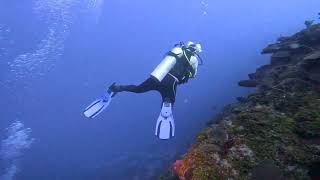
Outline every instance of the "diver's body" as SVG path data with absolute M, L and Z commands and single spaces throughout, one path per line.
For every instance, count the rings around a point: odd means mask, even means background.
M 194 78 L 197 73 L 197 70 L 199 62 L 196 53 L 201 51 L 200 47 L 196 48 L 195 44 L 190 44 L 189 42 L 188 46 L 182 46 L 181 44 L 175 52 L 170 51 L 167 55 L 173 57 L 177 60 L 174 65 L 167 74 L 163 75 L 163 72 L 160 76 L 158 70 L 162 71 L 163 69 L 158 67 L 154 72 L 152 72 L 149 78 L 139 85 L 115 85 L 115 84 L 110 87 L 110 90 L 116 93 L 126 91 L 126 92 L 141 93 L 147 92 L 152 90 L 156 90 L 161 94 L 163 102 L 168 101 L 173 104 L 174 104 L 176 97 L 176 90 L 178 85 L 186 83 L 190 78 Z
M 106 94 L 89 105 L 84 111 L 84 115 L 89 118 L 94 118 L 104 110 L 108 106 L 115 95 L 120 92 L 125 92 L 142 93 L 154 90 L 160 92 L 163 101 L 161 111 L 156 124 L 155 135 L 161 139 L 167 140 L 174 136 L 175 128 L 172 110 L 173 105 L 176 99 L 176 89 L 178 85 L 187 83 L 190 78 L 194 78 L 196 76 L 200 58 L 197 53 L 202 51 L 200 44 L 189 42 L 186 46 L 182 43 L 178 44 L 169 52 L 167 54 L 163 60 L 151 74 L 149 78 L 139 85 L 118 85 L 114 84 L 110 86 Z

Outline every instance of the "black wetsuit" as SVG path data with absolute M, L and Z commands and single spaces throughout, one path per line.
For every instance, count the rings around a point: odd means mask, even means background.
M 121 85 L 119 86 L 119 90 L 120 92 L 124 91 L 138 93 L 142 93 L 154 90 L 158 91 L 161 95 L 162 97 L 162 101 L 169 100 L 173 103 L 175 102 L 176 93 L 176 89 L 178 84 L 177 80 L 172 77 L 169 75 L 168 75 L 160 82 L 155 78 L 152 76 L 151 76 L 139 85 Z
M 177 85 L 180 84 L 186 83 L 190 77 L 189 74 L 194 74 L 194 70 L 187 60 L 183 57 L 177 59 L 177 62 L 171 71 L 166 75 L 164 79 L 160 82 L 154 77 L 152 75 L 142 83 L 139 85 L 121 85 L 117 86 L 117 92 L 128 91 L 126 92 L 142 93 L 154 90 L 158 91 L 161 94 L 163 103 L 164 102 L 169 100 L 173 105 L 175 101 Z M 188 52 L 186 54 L 190 60 L 190 58 L 192 54 Z

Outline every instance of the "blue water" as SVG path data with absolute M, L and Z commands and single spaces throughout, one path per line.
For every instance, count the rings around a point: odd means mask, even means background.
M 260 55 L 261 49 L 281 35 L 291 34 L 304 27 L 304 21 L 308 19 L 316 19 L 320 4 L 319 0 L 311 0 L 307 2 L 299 0 L 240 1 L 182 0 L 141 1 L 117 0 L 1 0 L 0 5 L 0 128 L 1 147 L 0 156 L 0 179 L 32 180 L 36 179 L 47 180 L 91 179 L 144 180 L 153 179 L 166 169 L 187 150 L 197 133 L 224 105 L 235 101 L 235 97 L 247 94 L 250 90 L 237 87 L 237 81 L 247 78 L 247 74 L 254 71 L 256 67 L 268 63 L 268 57 Z M 205 65 L 200 67 L 198 77 L 187 84 L 179 87 L 174 112 L 176 123 L 176 137 L 169 141 L 160 141 L 153 135 L 156 121 L 160 109 L 161 99 L 157 92 L 142 94 L 123 93 L 118 95 L 107 110 L 93 120 L 85 119 L 82 114 L 83 109 L 93 100 L 102 94 L 113 81 L 123 84 L 137 84 L 146 79 L 165 54 L 175 43 L 189 40 L 200 42 L 204 50 L 202 54 Z

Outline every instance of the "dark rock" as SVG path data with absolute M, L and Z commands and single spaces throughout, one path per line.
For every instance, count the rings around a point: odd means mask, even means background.
M 289 51 L 281 51 L 274 53 L 271 57 L 271 65 L 275 66 L 276 65 L 280 65 L 287 64 L 290 60 L 291 55 Z
M 305 69 L 305 70 L 308 75 L 308 77 L 310 80 L 315 82 L 318 83 L 320 82 L 320 51 L 317 51 L 313 53 L 308 55 L 305 57 L 303 62 L 299 64 L 301 65 L 301 67 Z
M 313 81 L 319 83 L 320 83 L 320 71 L 315 73 L 310 73 L 310 74 L 309 78 Z
M 274 162 L 271 160 L 264 160 L 255 167 L 254 167 L 252 171 L 252 175 L 251 180 L 283 180 L 284 178 L 280 169 L 280 168 L 276 166 Z
M 309 29 L 310 29 L 310 28 L 314 22 L 314 20 L 309 20 L 305 21 L 306 28 Z
M 312 139 L 317 138 L 319 137 L 319 133 L 318 133 L 312 129 L 308 129 L 307 125 L 304 125 L 308 123 L 309 122 L 300 122 L 297 126 L 296 130 L 296 134 L 305 139 Z
M 266 54 L 273 53 L 282 52 L 279 54 L 283 54 L 282 51 L 290 51 L 298 49 L 303 47 L 298 40 L 292 39 L 287 39 L 280 42 L 281 43 L 272 44 L 267 47 L 264 50 L 263 48 L 262 54 Z
M 244 97 L 237 97 L 237 99 L 236 97 L 237 101 L 241 102 L 239 103 L 244 103 L 248 101 L 248 99 Z
M 316 162 L 312 164 L 310 170 L 309 169 L 309 174 L 311 178 L 312 179 L 316 179 L 314 180 L 320 179 L 320 162 Z
M 303 44 L 302 46 L 299 42 L 300 41 L 294 40 L 287 42 L 281 44 L 281 50 L 286 51 L 293 51 L 300 48 L 303 48 Z
M 298 78 L 288 78 L 283 80 L 278 84 L 278 85 L 280 88 L 281 86 L 284 91 L 304 91 L 308 89 L 311 89 L 312 87 L 310 83 L 306 81 L 302 80 Z
M 280 51 L 275 53 L 270 57 L 275 58 L 290 58 L 290 52 L 288 51 Z
M 278 74 L 280 74 L 284 73 L 289 70 L 290 70 L 291 67 L 287 65 L 282 65 L 284 66 L 278 66 L 272 69 L 272 73 L 280 75 Z
M 268 64 L 269 65 L 264 65 L 258 68 L 257 69 L 255 73 L 255 80 L 260 80 L 264 78 L 270 69 L 272 69 L 272 66 Z
M 280 50 L 281 48 L 280 44 L 272 44 L 270 45 L 264 49 L 262 50 L 262 54 L 265 54 L 274 53 Z
M 221 147 L 215 144 L 203 144 L 198 148 L 200 148 L 202 152 L 206 153 L 210 153 L 221 152 L 222 148 L 221 150 Z
M 291 40 L 291 37 L 286 36 L 282 36 L 278 38 L 277 41 L 282 42 Z
M 314 52 L 313 52 L 305 57 L 304 56 L 304 60 L 314 60 L 318 59 L 320 62 L 320 51 L 316 51 Z
M 290 66 L 286 65 L 288 66 L 279 66 L 276 68 L 274 68 L 272 73 L 276 79 L 274 79 L 278 82 L 289 78 L 296 78 L 304 80 L 307 79 L 308 76 L 304 69 L 299 68 L 296 66 Z
M 318 24 L 316 25 L 314 25 L 307 29 L 300 32 L 299 35 L 299 41 L 304 44 L 307 44 L 312 45 L 319 42 L 320 38 L 320 25 Z
M 298 43 L 291 43 L 287 45 L 289 46 L 288 47 L 291 49 L 297 49 L 303 47 Z
M 298 110 L 300 111 L 295 114 L 295 118 L 297 122 L 296 128 L 296 132 L 299 136 L 304 138 L 307 139 L 316 139 L 320 137 L 320 120 L 319 109 L 316 109 L 314 110 L 310 108 L 306 109 L 304 109 Z M 318 106 L 319 107 L 318 103 L 316 103 L 312 105 L 314 106 Z
M 242 106 L 240 105 L 238 106 L 232 109 L 234 110 L 232 112 L 236 114 L 238 114 L 246 110 L 248 108 L 246 106 Z
M 299 64 L 302 68 L 308 72 L 314 70 L 312 69 L 316 69 L 320 68 L 320 61 L 318 60 L 306 60 L 304 61 Z
M 307 71 L 309 72 L 310 71 L 316 69 L 320 69 L 320 61 L 318 60 L 307 60 L 309 61 L 305 61 L 301 64 L 302 68 L 303 68 Z
M 319 84 L 315 84 L 313 87 L 313 90 L 316 92 L 320 93 L 320 83 L 317 83 Z
M 256 79 L 256 73 L 250 73 L 252 74 L 248 74 L 248 77 L 252 80 Z
M 264 65 L 258 68 L 257 67 L 256 73 L 266 71 L 272 68 L 272 66 L 267 64 L 268 65 Z
M 228 135 L 227 131 L 220 126 L 219 125 L 215 125 L 212 127 L 213 131 L 213 136 L 215 143 L 219 143 L 217 144 L 222 145 L 227 141 L 228 141 Z
M 239 82 L 238 85 L 244 87 L 257 87 L 257 86 L 259 83 L 257 81 L 253 80 L 243 80 Z

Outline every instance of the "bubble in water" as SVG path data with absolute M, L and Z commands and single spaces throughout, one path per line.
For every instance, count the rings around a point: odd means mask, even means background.
M 13 44 L 13 41 L 9 39 L 10 32 L 11 32 L 10 28 L 2 24 L 0 24 L 0 58 L 4 58 L 8 53 L 8 47 Z
M 34 51 L 18 55 L 13 61 L 9 63 L 10 73 L 7 78 L 11 82 L 15 83 L 17 82 L 22 83 L 22 82 L 26 83 L 25 80 L 27 78 L 34 78 L 43 76 L 53 68 L 57 59 L 59 59 L 63 53 L 65 41 L 69 34 L 71 25 L 74 21 L 77 14 L 83 11 L 79 10 L 88 10 L 92 11 L 97 10 L 102 6 L 103 0 L 85 0 L 81 1 L 77 0 L 35 0 L 33 10 L 35 15 L 41 20 L 48 26 L 48 31 L 46 37 L 40 42 L 36 46 Z
M 19 121 L 17 121 L 12 124 L 6 129 L 6 139 L 5 139 L 1 141 L 0 158 L 3 162 L 4 164 L 8 164 L 8 166 L 5 170 L 4 174 L 0 175 L 0 179 L 10 180 L 13 179 L 15 175 L 18 171 L 17 162 L 21 157 L 22 156 L 24 151 L 30 148 L 32 144 L 34 141 L 34 139 L 30 137 L 31 133 L 31 129 L 29 128 L 25 128 L 23 124 Z
M 5 160 L 12 160 L 20 157 L 25 149 L 29 149 L 34 140 L 35 139 L 30 138 L 31 130 L 30 128 L 24 128 L 24 126 L 20 121 L 16 121 L 18 122 L 13 123 L 10 127 L 6 129 L 6 133 L 7 137 L 6 139 L 2 140 L 1 144 L 0 157 Z
M 208 0 L 201 0 L 201 6 L 203 15 L 207 15 L 208 14 L 207 10 L 208 11 L 209 4 Z
M 11 166 L 5 169 L 4 174 L 0 176 L 0 180 L 13 180 L 15 175 L 16 173 L 17 175 L 18 170 L 17 166 L 15 164 L 11 164 Z

